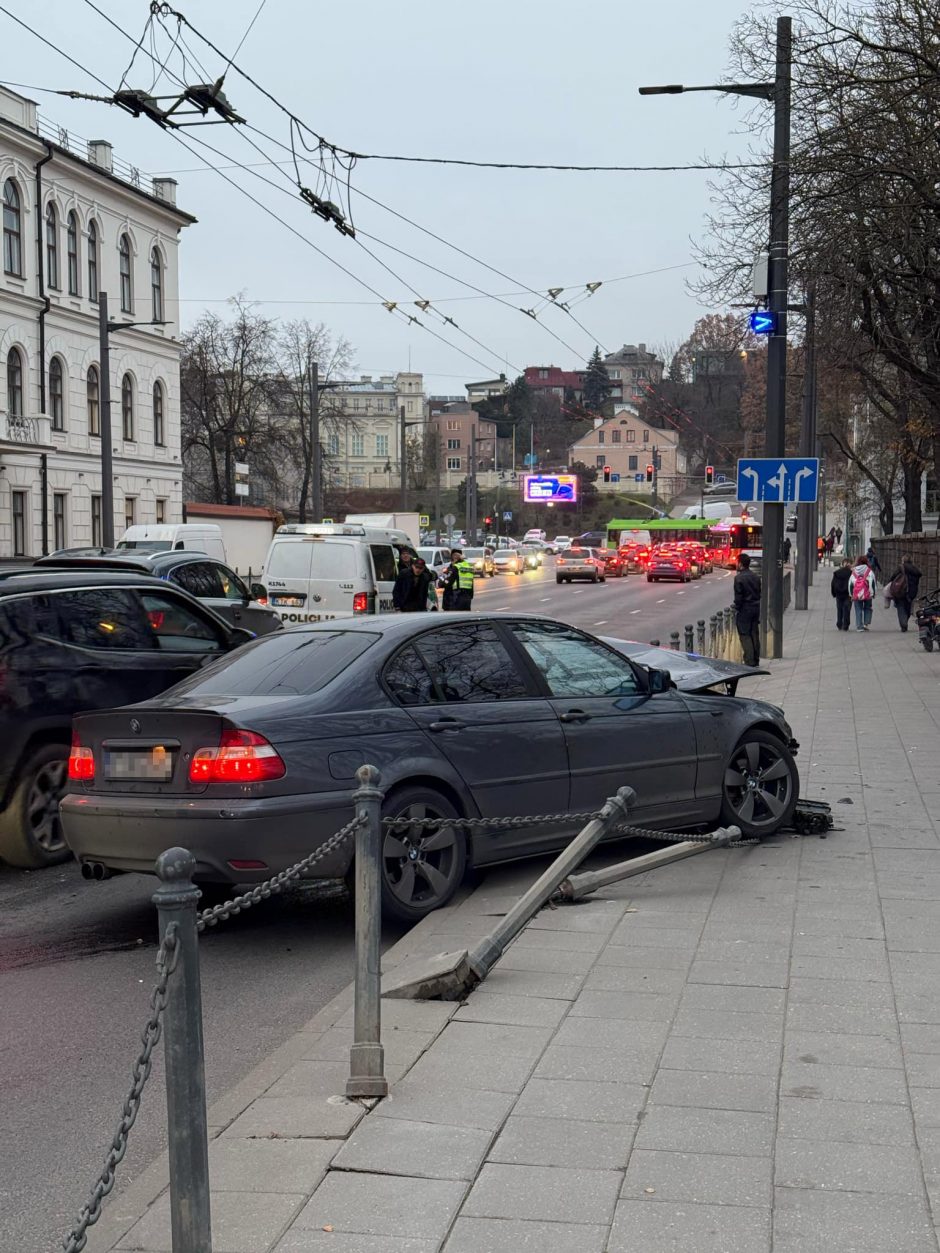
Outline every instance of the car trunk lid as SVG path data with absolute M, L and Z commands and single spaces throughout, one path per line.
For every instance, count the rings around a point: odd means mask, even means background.
M 205 792 L 207 784 L 190 782 L 189 771 L 193 755 L 198 749 L 219 744 L 223 728 L 230 725 L 217 711 L 132 707 L 79 715 L 74 721 L 74 743 L 92 750 L 94 762 L 94 778 L 86 782 L 71 783 L 74 789 L 97 793 L 164 794 L 191 795 Z

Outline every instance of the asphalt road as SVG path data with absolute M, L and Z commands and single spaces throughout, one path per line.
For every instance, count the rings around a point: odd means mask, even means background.
M 69 1229 L 110 1144 L 138 1045 L 154 977 L 155 917 L 150 901 L 154 880 L 129 874 L 97 885 L 83 882 L 72 863 L 44 872 L 27 873 L 0 866 L 0 1253 L 50 1253 Z M 352 976 L 352 910 L 346 895 L 325 885 L 311 885 L 261 905 L 207 936 L 202 948 L 209 1100 L 216 1100 L 347 984 Z M 477 581 L 474 605 L 477 610 L 539 612 L 594 631 L 642 641 L 668 640 L 670 632 L 724 608 L 731 600 L 730 574 L 721 570 L 689 584 L 649 584 L 639 575 L 597 584 L 556 585 L 553 558 L 540 571 Z M 118 1180 L 123 1187 L 164 1147 L 165 1114 L 160 1055 Z M 388 929 L 388 943 L 402 932 Z

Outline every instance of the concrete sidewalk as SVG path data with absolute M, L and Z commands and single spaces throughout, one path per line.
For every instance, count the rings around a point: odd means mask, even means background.
M 796 734 L 805 794 L 832 801 L 839 829 L 828 837 L 786 837 L 754 847 L 715 851 L 648 874 L 578 905 L 541 911 L 465 1005 L 385 1001 L 384 1032 L 392 1094 L 370 1112 L 342 1097 L 351 1037 L 348 993 L 329 1006 L 211 1112 L 214 1253 L 495 1253 L 530 1249 L 545 1253 L 936 1253 L 940 1200 L 940 752 L 940 657 L 926 655 L 879 602 L 870 633 L 837 632 L 825 573 L 812 591 L 810 612 L 787 614 L 786 658 L 746 691 L 783 704 Z M 538 871 L 525 864 L 494 873 L 468 899 L 425 920 L 386 960 L 390 969 L 414 952 L 460 948 L 489 929 Z M 89 1249 L 170 1251 L 165 1164 L 159 1162 L 122 1195 L 110 1200 Z

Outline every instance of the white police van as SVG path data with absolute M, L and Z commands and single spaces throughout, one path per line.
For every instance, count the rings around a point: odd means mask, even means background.
M 262 572 L 262 586 L 252 590 L 278 613 L 285 626 L 393 611 L 392 594 L 402 548 L 414 552 L 411 539 L 402 531 L 347 523 L 323 524 L 288 524 L 278 528 L 270 544 Z

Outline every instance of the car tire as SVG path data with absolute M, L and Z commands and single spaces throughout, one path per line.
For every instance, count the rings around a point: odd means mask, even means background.
M 556 576 L 556 584 L 561 585 L 564 580 L 563 580 L 562 576 Z
M 754 729 L 745 733 L 726 763 L 723 775 L 720 820 L 723 825 L 736 824 L 745 836 L 752 838 L 772 835 L 791 820 L 799 795 L 799 774 L 793 755 L 781 739 L 768 731 Z
M 602 575 L 601 577 L 600 575 L 599 581 L 602 583 L 606 583 L 606 575 Z
M 414 924 L 431 912 L 447 904 L 461 884 L 466 868 L 466 841 L 464 830 L 459 826 L 425 829 L 410 827 L 397 829 L 383 825 L 380 875 L 383 916 L 400 922 Z M 432 819 L 459 818 L 458 810 L 448 798 L 428 786 L 404 786 L 386 797 L 382 807 L 382 818 L 421 817 Z
M 929 637 L 922 637 L 921 643 L 925 651 L 929 653 L 933 651 L 934 643 L 933 639 Z
M 27 869 L 43 868 L 66 860 L 72 855 L 65 840 L 59 815 L 59 802 L 66 789 L 69 748 L 65 743 L 52 743 L 35 749 L 20 766 L 16 783 L 7 806 L 0 816 L 0 859 L 15 867 Z
M 646 576 L 646 580 L 649 584 L 650 583 L 654 582 L 654 579 L 652 575 L 648 575 Z

